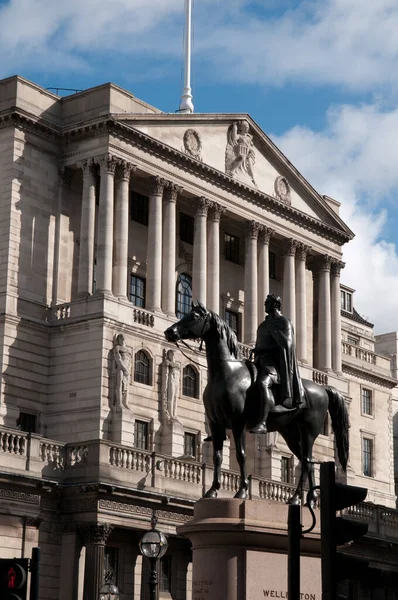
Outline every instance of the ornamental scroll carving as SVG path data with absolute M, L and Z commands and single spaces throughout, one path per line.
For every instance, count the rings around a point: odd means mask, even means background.
M 275 194 L 277 199 L 287 204 L 291 205 L 291 192 L 290 185 L 287 179 L 283 176 L 278 176 L 275 180 L 274 184 L 274 188 Z
M 202 147 L 202 142 L 199 134 L 196 130 L 192 129 L 187 129 L 184 134 L 183 140 L 184 148 L 185 152 L 189 155 L 198 160 L 202 161 L 202 153 L 201 155 Z
M 226 173 L 232 177 L 240 180 L 249 185 L 257 187 L 254 177 L 253 169 L 255 162 L 255 154 L 254 149 L 253 136 L 249 133 L 250 127 L 247 120 L 236 121 L 228 128 L 227 137 L 227 143 L 225 155 L 225 167 Z

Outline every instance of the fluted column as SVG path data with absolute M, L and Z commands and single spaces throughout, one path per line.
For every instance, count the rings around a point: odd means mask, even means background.
M 83 187 L 81 213 L 80 236 L 78 283 L 78 293 L 81 297 L 92 293 L 94 258 L 95 215 L 95 174 L 93 170 L 93 160 L 89 159 L 78 163 L 78 167 L 82 169 L 83 175 Z
M 111 154 L 107 154 L 97 159 L 100 166 L 101 174 L 98 231 L 97 254 L 97 291 L 101 292 L 112 293 L 113 236 L 114 210 L 114 178 L 116 166 L 118 161 Z
M 116 297 L 127 299 L 128 267 L 128 243 L 129 221 L 129 185 L 131 173 L 135 171 L 136 167 L 123 160 L 116 172 L 116 187 L 115 200 L 114 247 L 113 276 L 113 292 Z
M 114 526 L 105 523 L 103 524 L 92 523 L 80 526 L 80 532 L 82 537 L 83 543 L 86 547 L 86 552 L 84 576 L 83 600 L 98 600 L 100 587 L 103 585 L 104 569 L 104 551 L 106 542 Z
M 56 305 L 61 302 L 65 302 L 67 297 L 67 293 L 65 289 L 65 278 L 61 266 L 65 261 L 65 253 L 68 259 L 70 258 L 67 256 L 68 244 L 64 241 L 63 231 L 68 229 L 68 225 L 63 210 L 64 196 L 71 183 L 72 175 L 72 170 L 64 166 L 60 166 L 58 176 L 58 188 L 56 212 L 54 236 L 53 275 L 52 304 Z
M 327 371 L 332 371 L 331 332 L 331 288 L 330 283 L 331 257 L 327 255 L 321 257 L 319 265 L 318 278 L 319 282 L 318 287 L 319 292 L 318 313 L 318 368 Z
M 207 299 L 206 287 L 207 279 L 207 215 L 209 207 L 211 203 L 208 199 L 202 197 L 197 199 L 197 205 L 195 217 L 194 232 L 193 265 L 193 285 L 192 296 L 194 301 L 198 300 L 206 305 Z
M 169 183 L 165 189 L 163 207 L 164 211 L 163 220 L 163 257 L 162 280 L 162 308 L 163 312 L 170 316 L 175 316 L 176 292 L 176 279 L 175 275 L 176 265 L 176 204 L 178 193 L 182 191 L 182 187 Z
M 212 203 L 209 214 L 208 239 L 208 268 L 207 291 L 207 308 L 219 314 L 220 306 L 220 219 L 222 214 L 225 213 L 225 208 L 216 203 Z
M 258 276 L 257 253 L 257 241 L 260 228 L 260 224 L 254 221 L 247 223 L 246 233 L 245 256 L 244 293 L 244 342 L 249 345 L 255 344 L 257 329 L 258 309 L 257 305 L 258 301 Z
M 291 238 L 284 241 L 284 261 L 283 284 L 283 313 L 295 326 L 296 310 L 296 297 L 295 274 L 295 255 L 298 242 Z
M 341 269 L 345 267 L 345 262 L 334 260 L 331 265 L 331 312 L 332 330 L 331 334 L 332 342 L 332 365 L 333 371 L 337 374 L 342 374 L 341 342 L 341 314 L 340 275 Z
M 296 349 L 298 359 L 303 362 L 307 362 L 307 309 L 306 286 L 306 260 L 310 247 L 300 243 L 297 248 L 296 253 Z
M 157 176 L 152 176 L 149 181 L 150 190 L 149 205 L 149 217 L 147 247 L 147 277 L 146 282 L 147 294 L 147 308 L 151 311 L 161 311 L 161 289 L 162 267 L 162 201 L 163 191 L 166 183 L 165 180 Z
M 258 324 L 264 320 L 264 303 L 266 298 L 269 293 L 269 245 L 270 239 L 274 232 L 275 231 L 267 227 L 262 227 L 259 234 L 258 255 Z

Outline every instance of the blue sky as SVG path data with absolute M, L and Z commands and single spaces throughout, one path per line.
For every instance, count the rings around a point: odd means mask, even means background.
M 341 215 L 356 234 L 355 240 L 343 248 L 347 266 L 343 273 L 343 282 L 357 290 L 356 307 L 375 323 L 377 333 L 398 329 L 398 258 L 397 254 L 398 232 L 398 93 L 398 3 L 393 0 L 194 0 L 193 89 L 196 112 L 248 112 L 320 192 L 334 197 L 342 203 Z M 111 80 L 166 112 L 175 112 L 181 94 L 184 0 L 69 0 L 65 2 L 50 0 L 0 0 L 0 79 L 17 73 L 45 87 L 66 87 L 82 89 Z

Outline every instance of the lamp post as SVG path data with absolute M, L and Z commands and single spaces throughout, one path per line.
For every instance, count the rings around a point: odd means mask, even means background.
M 112 583 L 113 575 L 112 571 L 105 574 L 105 584 L 100 588 L 99 595 L 99 600 L 120 600 L 120 595 L 118 587 Z
M 156 600 L 157 576 L 157 560 L 161 558 L 166 553 L 168 546 L 167 540 L 164 534 L 156 528 L 157 518 L 154 510 L 153 512 L 151 522 L 151 530 L 144 534 L 139 544 L 140 551 L 143 556 L 149 559 L 150 563 L 150 574 L 148 584 L 149 584 L 150 600 Z

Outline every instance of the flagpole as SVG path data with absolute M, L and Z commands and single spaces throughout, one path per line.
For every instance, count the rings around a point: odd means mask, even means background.
M 192 35 L 191 31 L 192 17 L 192 0 L 185 0 L 185 36 L 184 59 L 184 85 L 179 112 L 188 113 L 193 113 L 194 107 L 192 100 L 191 81 L 191 41 Z

